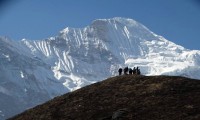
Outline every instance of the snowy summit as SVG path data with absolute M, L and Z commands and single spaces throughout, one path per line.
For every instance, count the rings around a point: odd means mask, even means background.
M 0 93 L 1 101 L 6 104 L 0 104 L 0 119 L 4 119 L 31 107 L 46 101 L 54 97 L 73 90 L 80 88 L 84 86 L 104 79 L 113 76 L 117 75 L 118 68 L 127 66 L 132 68 L 137 66 L 141 69 L 141 73 L 145 75 L 177 75 L 200 79 L 200 75 L 198 74 L 200 71 L 200 51 L 196 50 L 189 50 L 185 48 L 167 40 L 163 37 L 155 34 L 143 25 L 131 19 L 122 18 L 116 17 L 118 18 L 106 19 L 99 19 L 94 21 L 87 27 L 78 29 L 72 28 L 66 28 L 59 32 L 58 36 L 36 41 L 23 39 L 22 41 L 13 41 L 3 37 L 0 38 Z

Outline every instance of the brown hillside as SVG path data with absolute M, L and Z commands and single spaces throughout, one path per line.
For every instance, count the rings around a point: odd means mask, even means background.
M 200 81 L 186 78 L 182 77 L 158 76 L 140 76 L 124 75 L 111 78 L 85 87 L 75 91 L 56 98 L 42 105 L 38 106 L 12 118 L 9 120 L 200 120 Z

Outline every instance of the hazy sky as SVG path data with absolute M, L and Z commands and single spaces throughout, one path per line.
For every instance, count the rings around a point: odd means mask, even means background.
M 7 36 L 14 40 L 20 40 L 24 38 L 31 39 L 31 40 L 42 39 L 57 35 L 59 31 L 67 27 L 82 28 L 90 24 L 93 20 L 101 18 L 107 18 L 120 17 L 131 18 L 141 23 L 147 27 L 152 31 L 157 34 L 162 36 L 169 40 L 185 47 L 189 49 L 200 49 L 200 0 L 0 0 L 0 36 Z

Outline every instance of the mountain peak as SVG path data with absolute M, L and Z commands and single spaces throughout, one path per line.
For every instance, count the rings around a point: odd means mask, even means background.
M 138 22 L 132 19 L 128 18 L 118 17 L 113 17 L 115 18 L 101 19 L 97 19 L 92 22 L 93 23 L 98 21 L 107 22 L 112 22 L 110 21 L 118 22 L 126 24 L 130 24 L 128 25 L 133 24 L 131 25 L 140 24 Z
M 118 22 L 123 23 L 127 25 L 133 26 L 138 25 L 142 25 L 140 23 L 133 19 L 129 18 L 117 17 L 113 17 L 115 18 L 111 18 L 110 20 L 114 20 Z
M 97 19 L 92 22 L 92 25 L 96 25 L 97 23 L 97 25 L 101 23 L 102 23 L 106 24 L 104 23 L 110 24 L 108 23 L 113 24 L 120 24 L 124 26 L 131 27 L 135 27 L 133 26 L 138 27 L 142 27 L 146 29 L 147 29 L 145 26 L 138 22 L 132 19 L 128 18 L 118 17 L 113 17 L 115 18 L 101 19 Z
M 5 118 L 25 109 L 31 107 L 57 96 L 67 92 L 73 91 L 80 88 L 118 74 L 119 67 L 126 66 L 130 68 L 139 67 L 143 75 L 177 75 L 190 77 L 199 79 L 200 63 L 200 52 L 188 50 L 167 40 L 163 37 L 157 35 L 138 22 L 133 19 L 116 17 L 117 18 L 103 19 L 95 20 L 92 24 L 84 28 L 65 28 L 58 36 L 40 40 L 23 40 L 19 42 L 0 38 L 0 65 L 0 90 L 9 91 L 9 94 L 5 92 L 0 95 L 2 101 L 9 101 L 4 104 L 0 104 L 0 119 Z M 12 105 L 12 111 L 10 109 Z

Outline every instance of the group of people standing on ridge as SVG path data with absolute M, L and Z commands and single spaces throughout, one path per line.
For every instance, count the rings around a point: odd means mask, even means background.
M 133 69 L 126 67 L 124 69 L 120 68 L 119 67 L 118 73 L 119 71 L 119 75 L 122 75 L 122 72 L 124 72 L 124 75 L 129 75 L 127 74 L 132 75 L 130 74 L 136 75 L 140 75 L 141 73 L 139 67 L 135 68 L 135 66 Z

